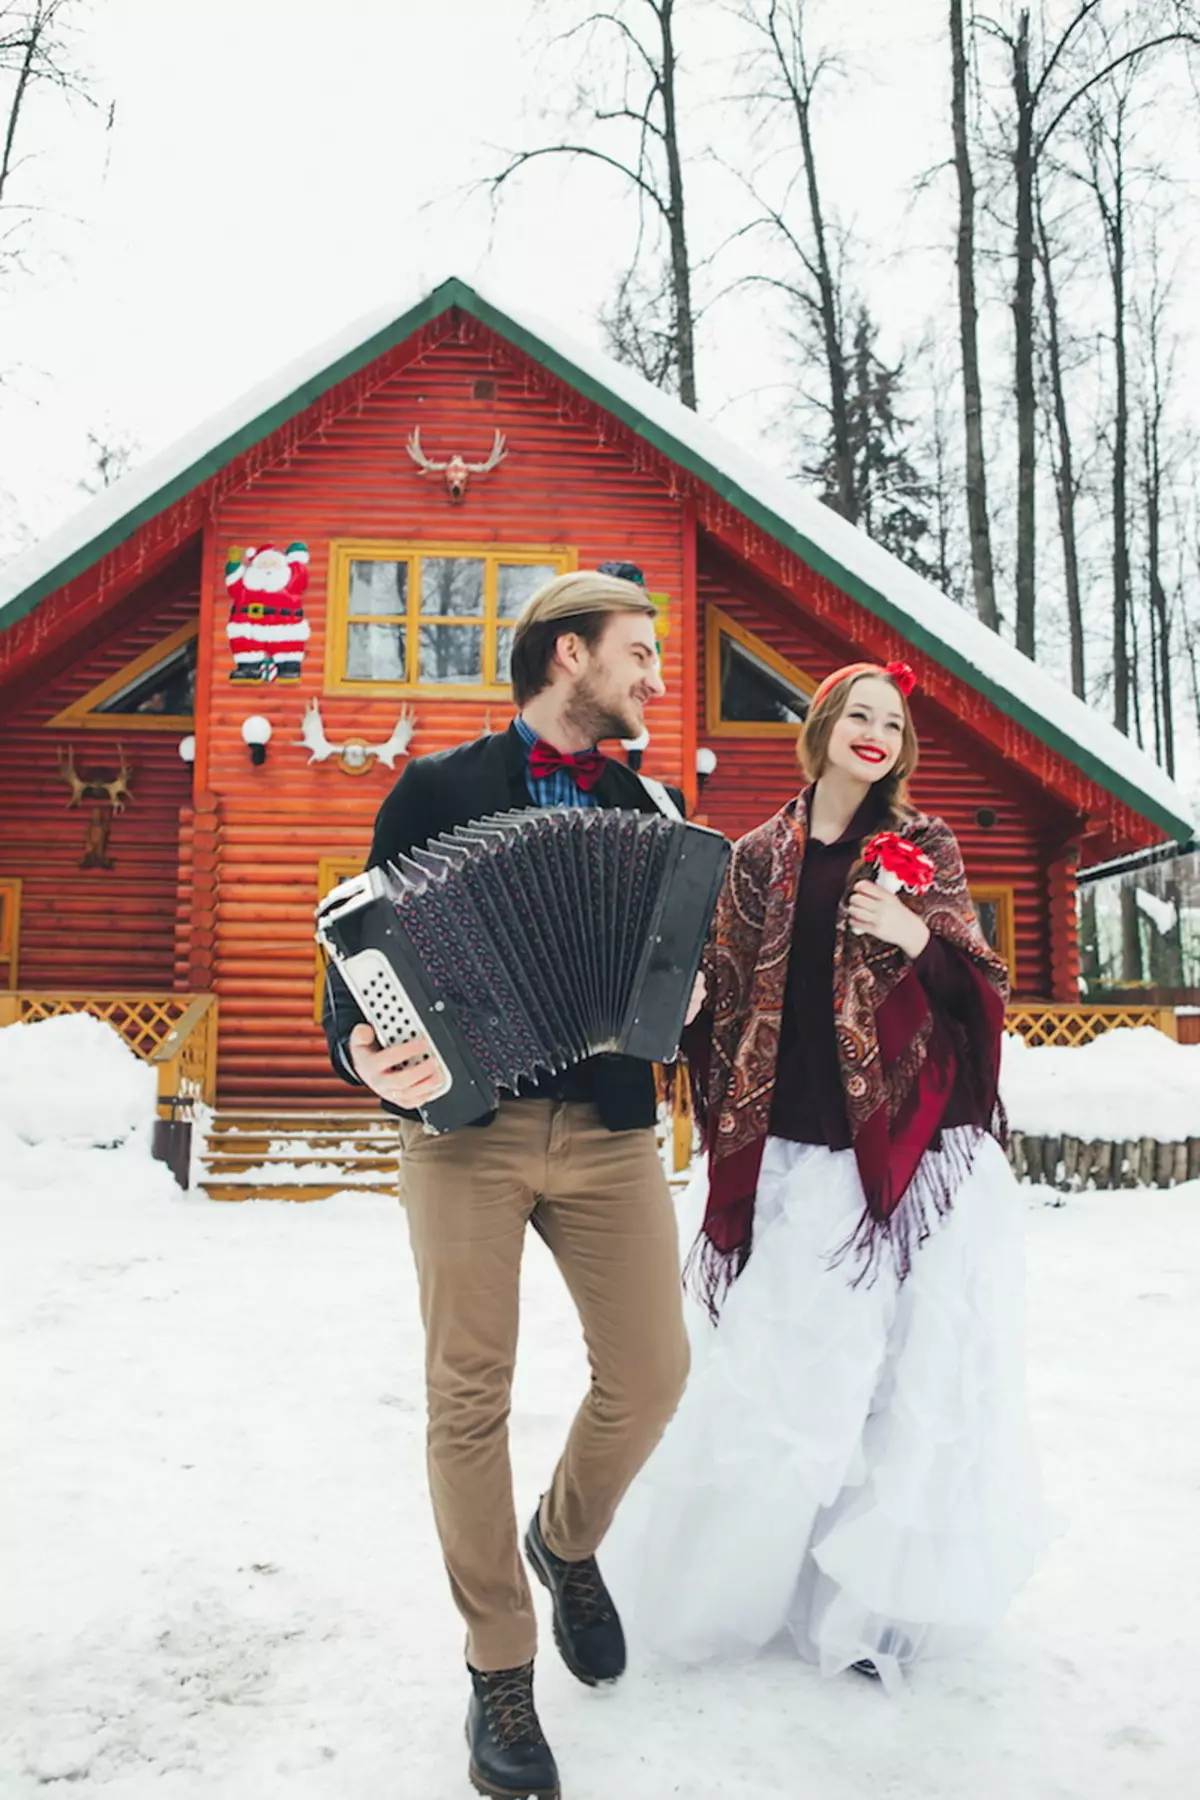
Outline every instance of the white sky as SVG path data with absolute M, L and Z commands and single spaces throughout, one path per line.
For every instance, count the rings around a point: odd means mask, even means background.
M 554 129 L 540 114 L 570 101 L 565 54 L 540 48 L 546 35 L 580 15 L 576 0 L 339 0 L 93 0 L 80 11 L 79 59 L 92 70 L 97 111 L 47 98 L 29 121 L 26 197 L 42 206 L 29 273 L 10 276 L 0 306 L 0 556 L 45 533 L 80 505 L 89 430 L 135 440 L 143 456 L 170 442 L 278 367 L 393 295 L 398 306 L 452 272 L 494 282 L 506 296 L 597 342 L 596 317 L 634 243 L 634 212 L 619 178 L 593 166 L 544 161 L 513 185 L 497 220 L 472 182 L 502 163 L 504 150 L 545 141 Z M 948 375 L 954 370 L 953 184 L 947 170 L 916 200 L 916 181 L 950 154 L 945 0 L 811 0 L 815 39 L 835 37 L 847 68 L 828 87 L 817 125 L 827 201 L 858 244 L 857 273 L 881 322 L 885 356 L 910 348 L 930 326 Z M 709 152 L 750 157 L 744 114 L 731 102 L 742 35 L 719 0 L 679 0 L 692 253 L 703 259 L 749 216 L 749 201 Z M 778 412 L 788 388 L 776 310 L 760 289 L 719 300 L 700 327 L 700 410 L 734 437 L 779 462 Z M 1178 231 L 1167 254 L 1188 257 L 1200 174 L 1194 106 L 1161 108 L 1160 142 L 1179 184 Z M 989 416 L 1002 486 L 1008 447 L 999 393 L 1010 357 L 1006 298 L 1001 280 L 984 307 L 983 335 L 995 381 Z M 760 240 L 746 240 L 697 277 L 701 301 L 771 260 Z M 1194 343 L 1182 356 L 1174 399 L 1200 421 Z M 1044 583 L 1057 584 L 1060 557 L 1050 509 L 1040 516 Z M 1180 272 L 1177 319 L 1189 328 L 1199 282 L 1186 262 Z M 1002 580 L 1009 566 L 1007 521 L 996 520 Z M 777 184 L 795 164 L 790 147 L 766 179 Z M 1051 654 L 1059 636 L 1047 617 Z
M 100 114 L 45 101 L 25 145 L 35 150 L 42 255 L 0 300 L 0 369 L 12 372 L 0 400 L 0 485 L 13 495 L 15 520 L 37 536 L 73 508 L 89 428 L 129 433 L 149 452 L 372 305 L 459 272 L 468 279 L 485 271 L 513 297 L 588 337 L 633 236 L 633 215 L 618 178 L 595 168 L 545 162 L 515 185 L 494 229 L 487 201 L 468 185 L 499 162 L 498 148 L 540 141 L 539 108 L 562 99 L 562 60 L 540 58 L 527 0 L 343 0 L 335 7 L 300 0 L 95 0 L 79 48 L 93 70 Z M 941 4 L 908 0 L 902 8 L 860 0 L 853 14 L 855 71 L 832 90 L 823 132 L 830 187 L 868 246 L 871 276 L 885 276 L 914 222 L 904 218 L 909 180 L 943 151 Z M 775 348 L 755 326 L 762 304 L 733 298 L 718 308 L 705 332 L 700 376 L 702 409 L 753 442 L 779 400 Z M 683 0 L 680 33 L 689 73 L 685 147 L 699 159 L 710 142 L 738 147 L 745 135 L 727 102 L 734 34 L 719 6 Z M 693 241 L 702 255 L 745 214 L 730 179 L 709 165 L 693 185 Z M 945 294 L 930 293 L 927 256 L 888 323 L 903 328 L 951 298 L 949 261 L 938 267 Z M 551 0 L 544 13 L 552 25 L 575 16 L 569 0 Z M 713 273 L 712 290 L 747 265 L 735 256 Z M 107 101 L 116 102 L 113 133 L 101 130 Z M 935 233 L 941 207 L 919 220 Z

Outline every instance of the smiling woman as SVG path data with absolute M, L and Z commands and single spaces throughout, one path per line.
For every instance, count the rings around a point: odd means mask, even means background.
M 1021 1203 L 1002 1150 L 997 1087 L 1007 974 L 979 930 L 957 844 L 943 822 L 918 814 L 906 795 L 918 748 L 908 704 L 911 670 L 858 663 L 837 670 L 817 688 L 798 748 L 812 785 L 736 844 L 704 968 L 714 1003 L 687 1047 L 701 1075 L 708 1156 L 683 1207 L 704 1217 L 688 1266 L 690 1284 L 719 1327 L 632 1505 L 641 1517 L 642 1623 L 656 1646 L 689 1661 L 755 1652 L 784 1632 L 828 1675 L 850 1668 L 893 1685 L 918 1657 L 957 1652 L 996 1623 L 1030 1567 L 1039 1529 L 1036 1470 L 1028 1445 L 1019 1332 Z M 870 861 L 887 862 L 892 882 L 862 879 Z

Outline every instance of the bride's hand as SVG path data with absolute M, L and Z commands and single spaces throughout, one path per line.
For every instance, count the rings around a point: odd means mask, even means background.
M 856 930 L 899 948 L 914 961 L 929 943 L 930 930 L 921 919 L 907 907 L 899 895 L 888 892 L 876 882 L 864 879 L 855 884 L 848 902 L 848 912 L 851 924 Z

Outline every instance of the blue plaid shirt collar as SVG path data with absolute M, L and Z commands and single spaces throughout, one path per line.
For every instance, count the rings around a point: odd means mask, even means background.
M 594 807 L 599 804 L 594 791 L 585 792 L 579 788 L 567 770 L 559 768 L 552 775 L 535 781 L 526 774 L 526 783 L 535 806 L 561 806 Z M 519 713 L 514 720 L 515 729 L 524 746 L 527 764 L 529 754 L 537 740 L 537 735 Z

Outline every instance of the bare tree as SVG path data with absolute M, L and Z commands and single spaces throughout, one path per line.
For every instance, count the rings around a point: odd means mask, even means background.
M 814 104 L 821 81 L 837 64 L 829 51 L 812 52 L 806 40 L 807 0 L 768 0 L 739 7 L 739 15 L 760 39 L 760 49 L 750 62 L 756 86 L 744 97 L 761 115 L 782 109 L 790 120 L 800 152 L 799 182 L 803 182 L 807 228 L 802 236 L 786 219 L 788 208 L 764 206 L 760 217 L 743 230 L 767 226 L 797 260 L 796 279 L 788 286 L 818 338 L 828 395 L 829 438 L 832 462 L 826 496 L 830 505 L 853 522 L 858 518 L 850 421 L 849 380 L 843 297 L 831 246 L 831 235 L 819 177 L 813 119 Z
M 78 7 L 78 0 L 0 0 L 0 106 L 5 108 L 0 114 L 0 213 L 16 210 L 10 193 L 23 159 L 18 154 L 19 140 L 31 105 L 41 90 L 49 89 L 93 103 L 84 77 L 73 62 L 67 33 L 68 15 Z M 11 239 L 14 226 L 0 232 L 0 243 Z
M 998 631 L 999 625 L 987 500 L 976 286 L 975 214 L 976 194 L 971 160 L 968 115 L 968 71 L 962 0 L 950 0 L 950 27 L 952 51 L 952 116 L 955 166 L 959 198 L 956 257 L 965 439 L 965 488 L 976 612 L 986 625 Z
M 121 434 L 99 433 L 89 430 L 87 436 L 89 459 L 89 473 L 76 484 L 86 493 L 96 495 L 119 482 L 135 462 L 138 445 Z
M 665 386 L 674 385 L 682 402 L 694 410 L 697 404 L 695 329 L 683 169 L 679 133 L 679 63 L 675 37 L 676 0 L 618 0 L 609 8 L 592 11 L 561 34 L 558 43 L 583 43 L 591 61 L 602 62 L 610 42 L 620 55 L 619 93 L 606 99 L 594 84 L 580 87 L 574 118 L 602 131 L 606 142 L 557 142 L 519 151 L 486 183 L 497 202 L 506 184 L 536 160 L 561 156 L 598 163 L 616 172 L 631 188 L 640 207 L 636 255 L 604 320 L 611 347 Z M 648 294 L 640 271 L 647 220 L 660 226 L 665 238 L 665 283 Z M 654 303 L 665 295 L 667 302 L 665 336 Z
M 1068 620 L 1072 692 L 1081 698 L 1086 698 L 1085 644 L 1077 514 L 1078 488 L 1066 390 L 1063 335 L 1060 319 L 1055 263 L 1039 185 L 1036 198 L 1039 265 L 1041 269 L 1045 323 L 1046 379 L 1052 417 L 1052 464 L 1064 565 L 1064 582 Z
M 1109 112 L 1099 98 L 1089 98 L 1083 135 L 1088 165 L 1085 181 L 1095 201 L 1101 227 L 1111 295 L 1114 381 L 1111 463 L 1113 717 L 1120 731 L 1129 732 L 1132 699 L 1136 713 L 1137 695 L 1131 668 L 1131 579 L 1128 489 L 1130 407 L 1128 357 L 1128 249 L 1127 123 L 1129 108 L 1128 83 L 1124 83 L 1115 93 Z
M 1191 432 L 1173 430 L 1171 398 L 1178 389 L 1174 367 L 1178 345 L 1171 326 L 1172 281 L 1164 275 L 1157 219 L 1148 235 L 1148 246 L 1143 259 L 1149 270 L 1148 290 L 1134 300 L 1135 340 L 1140 364 L 1138 406 L 1140 411 L 1142 536 L 1147 606 L 1150 619 L 1155 753 L 1170 775 L 1177 774 L 1176 707 L 1177 651 L 1187 658 L 1185 583 L 1179 571 L 1168 589 L 1170 561 L 1180 562 L 1183 543 L 1181 477 L 1194 458 L 1196 447 Z
M 1006 19 L 980 18 L 975 28 L 1002 44 L 1008 58 L 1012 113 L 1004 133 L 1004 153 L 1012 176 L 1013 257 L 1014 389 L 1017 422 L 1016 643 L 1031 658 L 1036 654 L 1036 488 L 1035 271 L 1038 259 L 1035 199 L 1039 181 L 1059 133 L 1081 104 L 1119 72 L 1133 73 L 1156 52 L 1200 45 L 1193 0 L 1139 0 L 1137 7 L 1117 6 L 1110 22 L 1104 0 L 1075 0 L 1066 22 L 1041 29 L 1035 45 L 1030 7 L 1021 5 Z

